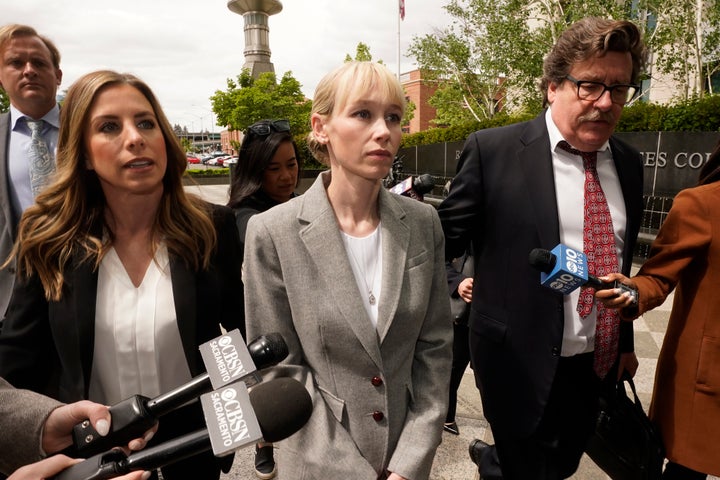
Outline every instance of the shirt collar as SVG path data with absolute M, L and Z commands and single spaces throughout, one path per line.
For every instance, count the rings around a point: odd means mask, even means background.
M 56 103 L 52 109 L 44 115 L 41 119 L 56 129 L 59 129 L 60 121 L 59 117 L 60 113 L 58 104 Z M 10 107 L 10 117 L 12 129 L 15 130 L 18 121 L 22 118 L 29 117 L 16 108 L 11 104 Z
M 551 106 L 546 111 L 545 118 L 551 147 L 554 151 L 557 147 L 558 143 L 565 140 L 554 122 L 551 115 Z M 602 152 L 606 151 L 609 147 L 609 141 L 607 141 L 596 151 Z

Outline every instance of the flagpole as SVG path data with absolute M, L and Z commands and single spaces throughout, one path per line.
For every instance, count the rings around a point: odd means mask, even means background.
M 401 20 L 401 14 L 399 10 L 397 17 L 398 21 L 397 36 L 397 75 L 398 81 L 400 80 L 401 70 L 401 49 L 400 42 L 401 34 L 400 36 Z M 398 0 L 401 2 L 404 0 Z

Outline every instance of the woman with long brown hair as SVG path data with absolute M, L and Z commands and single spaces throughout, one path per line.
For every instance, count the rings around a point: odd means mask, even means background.
M 241 327 L 242 305 L 232 290 L 240 281 L 240 246 L 231 209 L 207 203 L 184 191 L 182 177 L 187 165 L 184 153 L 154 94 L 145 83 L 132 75 L 99 70 L 81 77 L 70 87 L 62 108 L 55 180 L 22 215 L 13 254 L 17 260 L 18 278 L 0 337 L 0 375 L 18 387 L 30 389 L 67 402 L 85 399 L 112 405 L 137 393 L 152 398 L 183 384 L 205 370 L 197 346 L 221 334 L 220 324 L 227 329 Z M 156 441 L 199 428 L 204 424 L 200 406 L 196 402 L 164 416 Z M 209 452 L 163 469 L 164 478 L 219 478 L 220 467 Z

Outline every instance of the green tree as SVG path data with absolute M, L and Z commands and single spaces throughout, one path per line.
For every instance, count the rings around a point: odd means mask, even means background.
M 675 85 L 676 99 L 683 101 L 696 96 L 702 97 L 705 93 L 713 93 L 711 78 L 720 68 L 720 0 L 642 0 L 638 5 L 640 17 L 646 20 L 648 27 L 648 43 L 653 53 L 653 75 L 662 74 L 670 77 Z
M 292 132 L 297 135 L 309 131 L 309 114 L 312 102 L 306 98 L 301 90 L 301 84 L 295 79 L 290 71 L 286 72 L 278 83 L 274 73 L 269 72 L 260 74 L 257 78 L 253 78 L 248 69 L 244 69 L 236 79 L 228 79 L 226 91 L 217 90 L 210 100 L 219 125 L 227 125 L 230 130 L 243 130 L 253 123 L 263 119 L 288 119 L 291 125 Z
M 535 112 L 541 108 L 542 96 L 537 87 L 542 71 L 543 58 L 562 32 L 570 23 L 587 16 L 622 18 L 629 14 L 630 1 L 602 0 L 586 0 L 582 2 L 569 2 L 565 0 L 452 0 L 444 7 L 453 19 L 448 27 L 428 35 L 413 38 L 409 51 L 423 71 L 423 77 L 439 82 L 440 87 L 430 102 L 438 111 L 437 124 L 456 125 L 471 121 L 482 121 L 491 118 L 503 109 L 518 111 Z
M 372 55 L 370 52 L 370 47 L 366 44 L 361 42 L 357 45 L 354 59 L 347 53 L 344 62 L 357 61 L 372 61 Z M 378 60 L 377 63 L 383 63 L 382 60 Z

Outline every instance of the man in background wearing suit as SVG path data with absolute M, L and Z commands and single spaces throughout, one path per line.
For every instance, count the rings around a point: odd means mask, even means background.
M 62 79 L 59 51 L 50 40 L 40 35 L 30 26 L 11 24 L 0 27 L 0 86 L 6 93 L 10 101 L 10 111 L 0 115 L 0 266 L 7 259 L 15 239 L 17 223 L 23 211 L 35 201 L 31 181 L 30 155 L 31 139 L 30 120 L 41 120 L 40 133 L 53 163 L 59 125 L 59 108 L 56 101 L 56 93 Z M 14 264 L 0 270 L 0 326 L 8 305 L 15 274 Z
M 446 258 L 460 257 L 471 242 L 475 256 L 475 273 L 470 320 L 471 355 L 476 379 L 505 479 L 540 480 L 568 478 L 576 471 L 585 446 L 594 429 L 599 392 L 604 382 L 613 383 L 624 368 L 634 375 L 637 365 L 633 342 L 632 324 L 608 316 L 588 291 L 586 312 L 578 313 L 579 290 L 564 297 L 540 285 L 540 274 L 528 262 L 529 252 L 535 248 L 553 249 L 559 242 L 588 253 L 588 242 L 599 242 L 587 227 L 584 203 L 585 191 L 598 191 L 597 179 L 606 199 L 603 229 L 609 242 L 604 250 L 589 255 L 590 273 L 600 276 L 606 273 L 603 267 L 594 267 L 594 261 L 609 258 L 624 272 L 629 272 L 642 212 L 643 165 L 638 152 L 611 136 L 625 104 L 637 93 L 639 75 L 645 60 L 645 51 L 638 28 L 630 22 L 588 18 L 571 25 L 561 36 L 545 60 L 541 89 L 548 109 L 532 121 L 473 133 L 465 143 L 449 195 L 438 209 L 446 239 Z M 471 457 L 479 464 L 482 443 L 472 442 Z M 584 156 L 592 156 L 598 167 L 584 166 Z

